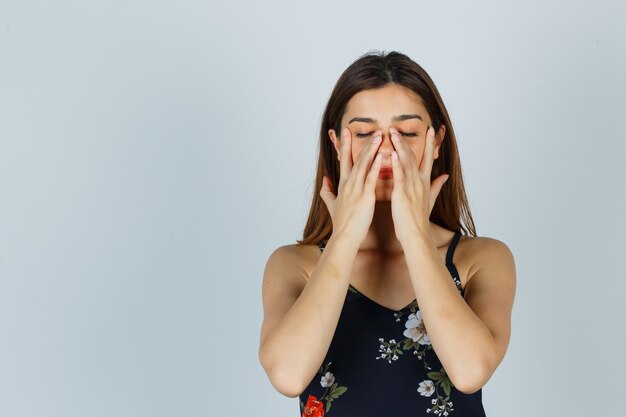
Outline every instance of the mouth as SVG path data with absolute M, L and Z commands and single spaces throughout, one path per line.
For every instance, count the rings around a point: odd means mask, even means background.
M 381 170 L 380 169 L 378 178 L 381 179 L 389 179 L 393 178 L 393 171 L 391 170 Z

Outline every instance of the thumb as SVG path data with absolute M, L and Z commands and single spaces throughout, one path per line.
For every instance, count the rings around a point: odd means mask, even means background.
M 329 179 L 325 174 L 322 178 L 322 187 L 320 190 L 320 196 L 324 202 L 328 203 L 329 200 L 333 201 L 338 197 L 336 197 L 334 192 L 333 191 L 333 186 L 330 181 L 330 177 Z
M 442 175 L 438 177 L 432 182 L 430 190 L 431 190 L 430 195 L 431 193 L 431 207 L 433 207 L 436 200 L 443 186 L 448 179 L 449 178 L 449 174 L 442 174 Z
M 330 180 L 327 176 L 323 176 L 322 185 L 319 194 L 322 199 L 330 209 L 334 204 L 336 197 L 332 189 L 332 185 Z

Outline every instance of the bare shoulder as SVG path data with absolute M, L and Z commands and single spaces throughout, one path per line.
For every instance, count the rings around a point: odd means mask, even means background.
M 483 236 L 463 236 L 459 244 L 459 249 L 463 241 L 463 253 L 467 269 L 467 282 L 482 269 L 488 268 L 505 269 L 515 269 L 515 263 L 513 254 L 509 246 L 502 241 L 493 237 Z
M 299 278 L 304 285 L 308 280 L 311 271 L 315 266 L 320 255 L 320 249 L 315 245 L 308 245 L 288 244 L 276 248 L 271 254 L 267 262 L 266 268 L 277 269 L 284 271 L 288 271 L 288 275 Z
M 319 249 L 314 245 L 308 245 L 288 244 L 276 248 L 270 255 L 266 263 L 263 280 L 263 293 L 264 295 L 271 290 L 276 290 L 276 287 L 281 287 L 280 292 L 289 292 L 293 296 L 297 296 L 302 292 L 319 257 Z
M 485 325 L 489 330 L 493 339 L 493 349 L 489 355 L 485 372 L 482 380 L 478 387 L 483 386 L 503 359 L 509 343 L 511 332 L 511 318 L 516 289 L 516 275 L 513 254 L 509 247 L 503 241 L 489 237 L 472 237 L 466 240 L 465 247 L 471 264 L 464 296 L 466 303 L 474 313 Z
M 262 299 L 264 315 L 260 338 L 261 346 L 267 337 L 298 298 L 306 286 L 309 274 L 308 266 L 311 258 L 315 256 L 315 252 L 310 245 L 303 245 L 291 244 L 278 247 L 270 254 L 264 270 L 262 284 Z

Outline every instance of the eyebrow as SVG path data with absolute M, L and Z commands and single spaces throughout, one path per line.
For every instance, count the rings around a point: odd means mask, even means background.
M 420 120 L 423 121 L 423 119 L 420 115 L 414 114 L 403 114 L 396 116 L 392 117 L 392 122 L 395 122 L 402 121 L 415 118 Z M 377 120 L 370 117 L 355 117 L 350 120 L 348 124 L 354 122 L 375 123 L 379 122 Z

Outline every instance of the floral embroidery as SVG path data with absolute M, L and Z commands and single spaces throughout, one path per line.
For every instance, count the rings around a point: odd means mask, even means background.
M 425 326 L 421 317 L 421 312 L 417 311 L 416 313 L 411 313 L 405 325 L 406 329 L 403 334 L 405 336 L 422 345 L 430 345 L 430 340 L 426 330 Z
M 426 396 L 430 396 L 434 393 L 435 389 L 434 386 L 433 381 L 429 380 L 425 380 L 421 382 L 420 381 L 418 391 L 421 395 Z
M 318 401 L 316 397 L 312 395 L 309 395 L 308 399 L 303 411 L 302 416 L 303 417 L 309 416 L 314 417 L 323 417 L 324 415 L 323 405 L 322 402 Z
M 404 351 L 411 350 L 423 362 L 428 378 L 418 383 L 417 393 L 425 397 L 437 396 L 431 402 L 433 406 L 425 411 L 432 414 L 447 416 L 454 410 L 453 403 L 450 399 L 451 390 L 453 386 L 443 366 L 439 371 L 433 371 L 426 359 L 426 351 L 432 351 L 432 345 L 416 301 L 407 306 L 410 312 L 405 322 L 404 339 L 398 342 L 394 339 L 390 339 L 387 343 L 384 338 L 380 338 L 379 355 L 375 359 L 383 359 L 390 363 L 397 360 Z M 393 313 L 398 323 L 406 312 L 405 309 Z M 442 394 L 439 389 L 443 390 Z
M 309 395 L 306 406 L 301 400 L 300 403 L 300 408 L 302 413 L 302 417 L 323 417 L 324 413 L 328 413 L 331 407 L 332 401 L 336 399 L 348 389 L 346 386 L 340 386 L 336 383 L 334 374 L 328 370 L 328 369 L 332 362 L 328 362 L 325 367 L 321 367 L 317 374 L 321 374 L 320 385 L 327 389 L 319 399 L 313 395 Z M 324 410 L 323 400 L 326 399 L 326 405 Z

